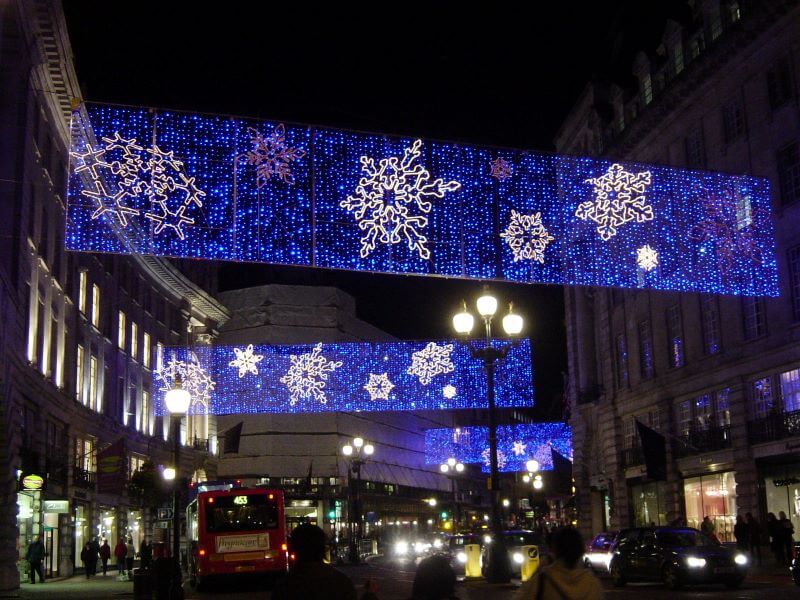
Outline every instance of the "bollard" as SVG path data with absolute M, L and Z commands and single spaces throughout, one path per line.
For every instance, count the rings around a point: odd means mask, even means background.
M 479 544 L 468 544 L 463 547 L 466 555 L 465 572 L 465 576 L 468 578 L 477 578 L 481 577 L 481 548 Z
M 535 574 L 539 567 L 540 563 L 539 551 L 538 546 L 533 545 L 521 546 L 521 552 L 523 557 L 523 561 L 521 567 L 521 580 L 524 582 L 530 579 Z

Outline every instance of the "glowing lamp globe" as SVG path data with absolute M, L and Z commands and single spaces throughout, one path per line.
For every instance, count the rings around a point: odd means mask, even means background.
M 542 489 L 543 485 L 543 481 L 539 479 L 535 479 L 533 483 L 533 487 L 538 490 L 538 489 Z
M 523 319 L 520 315 L 514 314 L 507 314 L 503 319 L 502 323 L 504 331 L 509 335 L 518 335 L 522 331 L 523 325 Z
M 460 473 L 461 472 L 463 472 L 465 467 L 464 464 L 461 463 L 457 463 L 455 466 L 456 471 Z
M 457 462 L 455 458 L 450 457 L 450 458 L 447 459 L 447 463 L 449 467 L 453 467 L 455 466 Z
M 440 466 L 440 470 L 442 473 L 446 473 L 449 471 L 450 467 L 446 464 L 441 464 Z
M 367 456 L 371 456 L 374 452 L 374 446 L 371 444 L 367 444 L 363 446 L 363 453 Z
M 526 468 L 530 473 L 534 473 L 538 471 L 540 467 L 538 461 L 534 460 L 530 460 L 526 462 Z
M 174 480 L 176 476 L 176 470 L 171 467 L 167 467 L 163 469 L 162 475 L 165 480 Z
M 353 439 L 353 446 L 360 449 L 364 444 L 364 442 L 363 438 L 357 437 Z
M 497 312 L 497 299 L 493 296 L 487 293 L 486 293 L 478 298 L 476 305 L 479 314 L 484 317 L 491 317 Z
M 463 310 L 455 315 L 453 318 L 453 326 L 455 331 L 459 334 L 466 335 L 470 333 L 474 325 L 474 316 L 466 310 L 466 303 L 462 301 Z
M 353 447 L 349 445 L 345 445 L 342 449 L 342 453 L 346 456 L 351 456 L 353 453 Z
M 165 398 L 165 402 L 168 412 L 174 415 L 184 415 L 188 410 L 191 399 L 190 393 L 176 384 L 176 386 L 166 392 Z

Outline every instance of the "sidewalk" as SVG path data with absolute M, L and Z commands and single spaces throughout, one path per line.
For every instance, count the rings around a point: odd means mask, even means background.
M 117 574 L 115 570 L 113 573 L 109 572 L 106 576 L 100 575 L 87 579 L 84 575 L 46 580 L 44 584 L 38 582 L 33 585 L 27 582 L 20 585 L 19 598 L 42 598 L 46 597 L 53 598 L 74 600 L 89 598 L 133 598 L 133 581 L 117 581 Z

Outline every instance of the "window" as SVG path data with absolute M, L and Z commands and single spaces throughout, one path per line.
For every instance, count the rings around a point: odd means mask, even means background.
M 91 322 L 94 327 L 99 329 L 100 317 L 100 290 L 99 285 L 93 284 L 92 289 L 92 309 Z
M 734 542 L 733 530 L 737 513 L 736 492 L 736 483 L 733 471 L 728 472 L 716 473 L 694 478 L 688 478 L 684 480 L 684 493 L 686 509 L 686 519 L 688 527 L 699 528 L 704 518 L 708 515 L 715 527 L 715 534 L 721 542 Z M 700 539 L 706 539 L 700 535 Z
M 649 321 L 643 321 L 638 324 L 639 336 L 640 364 L 640 370 L 642 379 L 651 379 L 654 375 L 652 336 Z
M 149 368 L 151 363 L 151 339 L 149 334 L 145 332 L 143 335 L 143 354 L 142 359 L 144 367 Z
M 791 66 L 788 57 L 782 57 L 776 61 L 772 68 L 767 71 L 767 83 L 770 107 L 774 110 L 786 104 L 793 97 L 791 70 Z
M 731 422 L 729 401 L 730 389 L 725 387 L 724 389 L 717 391 L 715 395 L 715 402 L 716 424 L 719 427 L 729 427 Z
M 695 425 L 694 429 L 699 430 L 705 430 L 714 425 L 713 416 L 714 415 L 712 400 L 710 394 L 704 394 L 694 399 L 694 407 Z
M 626 387 L 628 384 L 628 376 L 627 353 L 626 343 L 624 335 L 620 334 L 616 338 L 617 371 L 617 382 L 619 387 Z
M 723 137 L 725 144 L 730 144 L 738 138 L 744 133 L 744 114 L 740 100 L 735 100 L 723 107 L 722 112 Z
M 157 342 L 156 347 L 156 369 L 159 370 L 163 369 L 163 363 L 164 347 L 161 342 Z
M 800 145 L 796 142 L 784 148 L 777 153 L 777 164 L 779 179 L 781 199 L 782 204 L 787 205 L 800 200 Z
M 628 449 L 640 446 L 639 445 L 635 418 L 632 415 L 623 419 L 623 448 Z
M 794 369 L 780 374 L 781 395 L 785 412 L 792 412 L 800 410 L 800 369 Z
M 752 409 L 753 417 L 757 419 L 766 417 L 773 409 L 774 405 L 773 400 L 772 381 L 771 377 L 764 377 L 753 382 L 752 392 L 753 396 L 752 401 Z
M 141 469 L 147 461 L 144 457 L 133 455 L 131 455 L 129 459 L 129 477 Z
M 741 17 L 741 13 L 738 1 L 734 1 L 729 3 L 728 8 L 730 18 L 730 22 L 733 23 L 738 22 Z
M 83 391 L 84 389 L 83 383 L 84 377 L 84 347 L 79 344 L 77 348 L 76 361 L 76 399 L 85 404 L 85 399 Z
M 682 367 L 684 364 L 684 351 L 682 335 L 682 317 L 679 305 L 674 305 L 667 308 L 666 314 L 669 357 L 670 366 L 674 368 Z
M 754 297 L 745 297 L 742 299 L 743 311 L 744 335 L 748 341 L 766 335 L 766 322 L 765 303 L 762 298 Z
M 704 168 L 706 164 L 702 132 L 702 129 L 696 129 L 689 134 L 685 139 L 685 150 L 687 167 L 691 169 L 697 169 Z
M 97 361 L 96 357 L 92 356 L 90 358 L 90 367 L 89 396 L 88 401 L 90 407 L 98 411 L 97 380 L 98 380 Z
M 649 73 L 643 77 L 642 82 L 642 92 L 644 103 L 645 105 L 649 105 L 652 101 L 653 97 L 652 82 Z
M 150 406 L 150 393 L 146 390 L 142 392 L 142 401 L 141 406 L 140 431 L 141 431 L 149 435 L 150 431 L 150 418 L 149 414 Z
M 85 270 L 81 270 L 79 273 L 78 308 L 80 312 L 85 315 L 86 313 L 86 304 L 87 282 L 87 273 Z
M 702 330 L 703 336 L 704 350 L 707 355 L 711 355 L 719 353 L 720 349 L 720 333 L 718 308 L 716 298 L 712 296 L 701 296 Z
M 792 301 L 792 316 L 794 321 L 800 321 L 800 244 L 790 249 L 788 253 L 788 257 L 790 280 L 791 295 Z
M 126 346 L 126 316 L 123 311 L 118 311 L 118 348 L 124 351 Z
M 135 322 L 131 322 L 131 348 L 130 352 L 131 356 L 134 360 L 137 359 L 138 349 L 138 327 Z
M 673 61 L 675 76 L 681 73 L 684 67 L 683 51 L 681 43 L 674 48 L 673 57 Z
M 682 401 L 678 406 L 678 410 L 677 414 L 678 418 L 678 430 L 680 435 L 688 436 L 692 428 L 692 414 L 691 401 Z
M 92 439 L 76 438 L 75 453 L 75 466 L 86 471 L 93 472 L 96 470 L 96 456 L 94 450 L 94 442 Z

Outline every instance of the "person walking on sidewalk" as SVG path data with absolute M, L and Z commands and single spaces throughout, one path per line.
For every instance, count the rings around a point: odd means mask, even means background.
M 152 557 L 152 546 L 146 537 L 145 537 L 140 546 L 139 554 L 140 558 L 140 565 L 142 569 L 149 569 L 151 565 Z
M 132 573 L 135 556 L 135 546 L 134 548 L 132 537 L 129 536 L 127 540 L 126 547 L 126 561 L 127 573 L 129 580 L 133 577 Z
M 102 565 L 103 576 L 107 576 L 107 570 L 108 562 L 110 558 L 111 554 L 111 550 L 109 545 L 107 539 L 103 538 L 103 543 L 100 547 L 99 554 Z
M 793 553 L 794 545 L 793 541 L 794 527 L 784 511 L 779 511 L 779 517 L 778 521 L 780 525 L 780 538 L 783 545 L 783 551 L 787 565 L 791 564 Z
M 84 565 L 86 578 L 89 579 L 92 575 L 96 574 L 96 566 L 98 558 L 98 555 L 94 548 L 93 544 L 91 542 L 87 542 L 81 552 L 80 558 Z
M 770 540 L 770 548 L 772 551 L 777 565 L 783 566 L 785 562 L 784 546 L 782 542 L 782 538 L 781 525 L 774 513 L 770 512 L 767 515 L 767 529 Z
M 747 512 L 745 516 L 746 522 L 748 526 L 748 536 L 749 550 L 751 557 L 756 558 L 757 556 L 757 563 L 760 567 L 762 563 L 761 548 L 761 530 L 759 522 L 754 518 L 751 512 Z
M 737 549 L 741 551 L 747 551 L 749 546 L 749 527 L 741 514 L 737 514 L 734 530 L 734 534 Z
M 45 548 L 39 536 L 40 535 L 35 535 L 32 541 L 27 548 L 25 558 L 29 562 L 30 580 L 30 584 L 35 584 L 36 574 L 38 573 L 40 583 L 44 583 L 44 571 L 42 562 L 45 555 Z
M 127 548 L 125 543 L 121 537 L 117 543 L 114 550 L 114 555 L 116 559 L 117 563 L 118 575 L 118 579 L 122 579 L 124 577 L 126 562 Z

